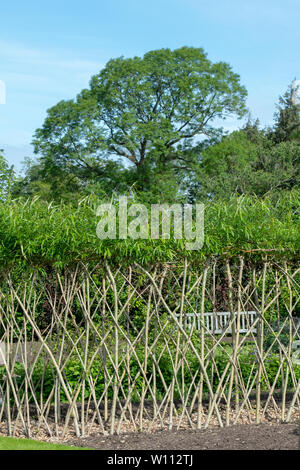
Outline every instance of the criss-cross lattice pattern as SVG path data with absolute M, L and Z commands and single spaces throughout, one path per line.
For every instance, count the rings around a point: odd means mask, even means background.
M 150 431 L 157 428 L 206 427 L 213 423 L 223 426 L 238 423 L 241 416 L 258 423 L 272 410 L 282 420 L 288 422 L 299 407 L 300 383 L 300 366 L 293 361 L 293 344 L 300 339 L 299 278 L 300 268 L 284 262 L 280 264 L 266 259 L 257 266 L 240 257 L 229 261 L 213 260 L 197 269 L 186 261 L 180 265 L 166 264 L 146 268 L 137 264 L 129 267 L 114 267 L 106 263 L 91 266 L 79 264 L 72 269 L 54 270 L 47 274 L 31 271 L 24 280 L 8 272 L 0 292 L 0 422 L 5 423 L 8 435 L 14 435 L 21 426 L 28 437 L 42 428 L 50 435 L 65 435 L 69 426 L 73 427 L 77 435 L 88 435 L 97 428 L 101 433 L 119 433 L 129 428 L 136 431 Z M 207 319 L 208 312 L 215 316 L 219 312 L 228 312 L 229 317 L 220 332 L 213 329 Z M 190 315 L 198 321 L 187 327 L 186 319 Z M 252 312 L 253 316 L 245 316 L 244 312 Z

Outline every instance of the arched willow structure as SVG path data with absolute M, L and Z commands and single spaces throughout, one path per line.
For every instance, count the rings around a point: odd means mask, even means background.
M 50 263 L 49 245 L 53 250 L 56 242 L 51 239 L 52 221 L 48 209 L 37 208 L 34 213 L 41 229 L 43 225 L 42 210 L 47 214 L 47 245 L 38 240 L 39 231 L 33 224 L 35 235 L 32 244 L 20 237 L 16 212 L 21 210 L 23 224 L 30 226 L 28 213 L 34 209 L 12 209 L 11 216 L 2 213 L 2 258 L 11 260 L 2 266 L 0 282 L 0 430 L 10 435 L 35 436 L 38 432 L 53 436 L 65 436 L 70 429 L 79 436 L 96 432 L 113 434 L 128 431 L 151 431 L 155 429 L 204 428 L 211 425 L 225 426 L 230 424 L 280 420 L 287 422 L 298 419 L 300 399 L 300 367 L 294 347 L 300 339 L 300 271 L 296 240 L 281 242 L 290 247 L 285 251 L 270 244 L 261 249 L 246 240 L 235 250 L 230 239 L 218 255 L 212 238 L 207 235 L 214 249 L 205 246 L 200 254 L 178 251 L 172 259 L 144 260 L 135 253 L 132 258 L 119 255 L 110 257 L 87 248 L 91 259 L 80 259 L 72 245 L 74 238 L 70 230 L 66 236 L 64 249 L 69 246 L 68 260 L 58 262 L 54 252 Z M 207 327 L 204 315 L 208 312 L 229 312 L 230 320 L 220 333 L 216 333 Z M 247 326 L 246 331 L 240 332 L 242 313 L 255 311 L 255 321 Z M 187 327 L 187 315 L 197 316 L 197 326 Z M 298 233 L 295 226 L 288 232 L 281 226 L 284 236 Z M 59 225 L 56 219 L 53 234 Z M 14 216 L 14 224 L 8 219 Z

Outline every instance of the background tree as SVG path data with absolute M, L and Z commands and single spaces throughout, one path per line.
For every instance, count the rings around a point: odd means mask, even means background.
M 245 194 L 250 194 L 258 196 L 263 196 L 269 193 L 284 190 L 289 190 L 300 186 L 300 142 L 295 139 L 278 142 L 274 140 L 274 131 L 269 129 L 259 129 L 258 121 L 254 123 L 248 122 L 244 128 L 222 137 L 220 141 L 203 149 L 201 153 L 200 163 L 192 177 L 188 192 L 190 200 L 203 199 L 228 199 L 234 194 L 240 195 Z
M 102 169 L 100 180 L 96 175 L 83 168 L 70 168 L 66 165 L 54 165 L 52 161 L 46 163 L 43 159 L 36 161 L 26 157 L 23 164 L 23 175 L 17 178 L 13 186 L 12 193 L 14 197 L 32 197 L 36 195 L 45 200 L 62 200 L 77 203 L 78 199 L 95 192 L 99 195 L 111 195 L 113 191 L 125 190 L 128 182 L 124 182 L 125 175 L 121 166 L 116 162 L 106 162 Z
M 7 162 L 3 154 L 3 150 L 0 149 L 0 200 L 6 200 L 9 196 L 11 192 L 15 177 L 14 168 L 13 166 L 10 167 Z
M 274 141 L 277 143 L 284 142 L 293 140 L 300 142 L 300 104 L 297 104 L 294 99 L 296 90 L 294 85 L 295 84 L 291 83 L 288 88 L 284 95 L 279 97 L 279 102 L 276 106 L 277 110 L 274 116 L 275 120 L 275 123 L 273 135 Z
M 137 190 L 162 192 L 165 186 L 159 175 L 171 175 L 172 184 L 168 185 L 171 194 L 178 183 L 178 174 L 182 170 L 190 170 L 197 162 L 197 156 L 194 149 L 202 138 L 211 138 L 221 132 L 214 125 L 217 118 L 225 119 L 229 115 L 243 116 L 245 112 L 246 89 L 240 84 L 239 76 L 232 71 L 229 65 L 223 62 L 211 63 L 202 49 L 185 47 L 176 50 L 163 49 L 149 52 L 141 58 L 137 57 L 130 59 L 121 58 L 110 60 L 100 73 L 91 78 L 89 89 L 83 90 L 75 100 L 62 101 L 49 110 L 43 127 L 37 130 L 34 137 L 35 152 L 40 155 L 45 173 L 50 173 L 59 169 L 75 175 L 80 179 L 93 178 L 101 183 L 107 169 L 111 170 L 111 163 L 120 157 L 119 170 L 123 166 L 123 175 L 128 178 L 129 186 L 134 184 Z M 111 171 L 111 180 L 121 175 Z

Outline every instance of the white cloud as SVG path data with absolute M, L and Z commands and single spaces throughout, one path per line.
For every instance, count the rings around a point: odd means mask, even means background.
M 6 106 L 0 106 L 0 147 L 6 149 L 6 156 L 10 163 L 15 163 L 18 167 L 26 154 L 32 155 L 32 149 L 29 144 L 32 140 L 32 136 L 36 128 L 41 126 L 47 109 L 54 105 L 60 100 L 74 98 L 84 88 L 88 86 L 89 80 L 93 74 L 98 73 L 104 64 L 89 56 L 82 57 L 78 51 L 55 50 L 50 48 L 34 48 L 27 45 L 10 41 L 0 40 L 0 78 L 6 85 Z
M 40 66 L 49 66 L 82 71 L 91 69 L 92 70 L 100 70 L 104 65 L 100 60 L 98 61 L 82 58 L 74 57 L 74 52 L 66 52 L 50 50 L 49 49 L 45 50 L 33 49 L 17 43 L 0 40 L 0 57 L 8 60 L 8 65 L 18 64 L 22 64 Z

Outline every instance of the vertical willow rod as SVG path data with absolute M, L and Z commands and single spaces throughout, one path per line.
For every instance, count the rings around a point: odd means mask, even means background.
M 200 350 L 200 355 L 202 363 L 204 364 L 205 354 L 205 336 L 204 325 L 205 319 L 204 315 L 205 311 L 205 298 L 207 278 L 207 274 L 209 269 L 206 265 L 203 272 L 202 286 L 201 295 L 200 330 L 200 338 L 201 343 Z M 201 369 L 200 377 L 198 397 L 197 423 L 197 429 L 201 429 L 201 420 L 203 412 L 203 391 L 204 375 Z
M 258 353 L 257 355 L 258 367 L 256 395 L 256 423 L 259 424 L 260 422 L 261 394 L 262 370 L 263 370 L 262 366 L 264 334 L 264 321 L 265 311 L 264 313 L 265 305 L 265 291 L 267 263 L 265 258 L 263 266 L 262 284 L 261 305 L 261 313 L 260 311 L 261 320 L 258 325 Z

